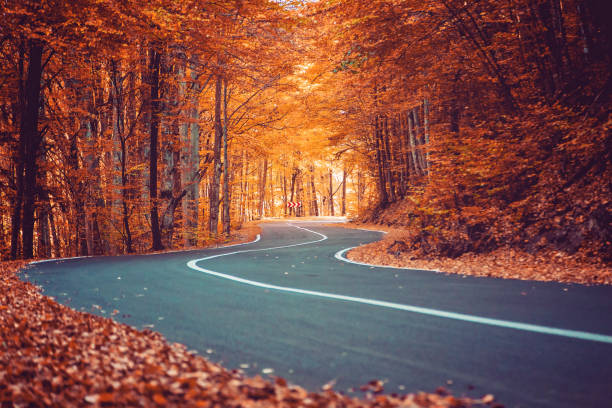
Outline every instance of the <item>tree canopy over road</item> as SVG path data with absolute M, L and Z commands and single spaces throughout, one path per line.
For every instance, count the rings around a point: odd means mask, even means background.
M 425 256 L 458 256 L 467 252 L 485 252 L 508 245 L 530 251 L 557 250 L 610 260 L 611 153 L 612 35 L 604 2 L 583 0 L 441 1 L 415 0 L 238 1 L 44 1 L 6 0 L 1 2 L 0 49 L 0 249 L 3 259 L 125 253 L 197 246 L 227 234 L 243 222 L 265 216 L 346 215 L 403 227 L 405 248 Z

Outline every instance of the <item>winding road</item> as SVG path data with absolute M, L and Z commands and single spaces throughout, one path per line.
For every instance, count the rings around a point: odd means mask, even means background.
M 337 390 L 348 392 L 373 379 L 385 380 L 385 392 L 400 393 L 421 390 L 431 391 L 442 385 L 456 395 L 481 396 L 490 392 L 506 407 L 609 407 L 612 400 L 612 287 L 468 277 L 416 270 L 372 267 L 348 262 L 343 256 L 345 249 L 379 239 L 382 233 L 331 226 L 313 222 L 293 223 L 263 223 L 261 239 L 240 246 L 141 256 L 98 257 L 34 263 L 26 271 L 25 278 L 44 287 L 44 293 L 71 307 L 110 317 L 113 310 L 119 310 L 114 319 L 133 326 L 160 331 L 169 341 L 180 342 L 229 368 L 240 368 L 249 374 L 262 373 L 280 376 L 313 390 L 333 380 Z

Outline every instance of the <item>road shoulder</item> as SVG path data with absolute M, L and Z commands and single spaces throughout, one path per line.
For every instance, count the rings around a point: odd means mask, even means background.
M 442 271 L 446 273 L 485 277 L 587 284 L 599 284 L 612 285 L 612 266 L 597 262 L 588 262 L 561 252 L 552 252 L 533 254 L 511 248 L 500 248 L 492 252 L 481 254 L 467 253 L 457 258 L 436 258 L 424 259 L 405 249 L 404 240 L 406 234 L 401 229 L 373 224 L 349 223 L 333 225 L 339 227 L 381 231 L 386 233 L 381 240 L 352 249 L 344 255 L 350 260 L 368 264 L 425 270 Z

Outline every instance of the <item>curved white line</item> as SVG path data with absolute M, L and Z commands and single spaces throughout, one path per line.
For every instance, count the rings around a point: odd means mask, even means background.
M 346 257 L 345 254 L 352 249 L 356 248 L 358 247 L 350 247 L 341 250 L 335 253 L 334 257 L 339 260 L 345 262 L 358 265 L 371 267 L 378 268 L 385 268 L 406 270 L 419 271 L 433 272 L 438 273 L 442 272 L 438 270 L 431 270 L 414 268 L 406 267 L 399 267 L 384 265 L 380 265 L 372 264 L 351 260 Z
M 192 269 L 210 275 L 236 282 L 256 287 L 284 292 L 358 303 L 399 310 L 438 317 L 512 329 L 571 338 L 612 344 L 612 336 L 575 330 L 571 330 L 505 320 L 483 317 L 434 309 L 378 300 L 328 293 L 274 285 L 242 278 L 227 274 L 206 269 L 197 265 L 198 262 L 224 256 L 242 253 L 263 251 L 301 246 L 323 241 L 329 238 L 325 235 L 299 226 L 288 224 L 296 228 L 306 230 L 322 237 L 321 239 L 301 243 L 268 248 L 237 251 L 214 255 L 189 261 L 186 265 Z M 346 252 L 349 248 L 335 254 Z
M 243 243 L 234 244 L 220 247 L 217 248 L 221 249 L 239 246 L 248 245 L 258 242 L 261 238 L 261 234 L 257 234 L 255 239 L 251 241 Z
M 32 261 L 27 264 L 30 265 L 51 262 L 58 262 L 68 260 L 81 259 L 90 258 L 93 256 L 76 256 L 78 257 L 58 258 L 52 258 L 40 260 Z M 144 256 L 155 255 L 159 255 L 172 253 L 187 252 L 196 251 L 202 249 L 210 249 L 208 248 L 199 248 L 194 249 L 185 249 L 169 251 L 150 254 L 141 254 Z M 254 240 L 248 242 L 235 244 L 213 248 L 216 249 L 221 249 L 252 244 L 258 242 L 261 237 L 259 233 Z
M 320 242 L 325 240 L 329 238 L 323 234 L 301 227 L 289 224 L 287 224 L 299 229 L 305 230 L 309 232 L 313 233 L 322 237 L 322 238 L 317 240 L 294 244 L 292 244 L 274 247 L 253 249 L 237 251 L 232 252 L 213 255 L 206 257 L 193 260 L 189 261 L 187 264 L 188 267 L 198 270 L 203 269 L 194 265 L 198 262 L 215 258 L 225 256 L 232 255 L 240 253 L 255 252 L 265 251 L 269 250 L 287 248 L 301 246 L 319 242 Z M 231 275 L 220 274 L 216 276 L 230 277 Z M 215 275 L 218 272 L 214 272 L 209 274 Z M 207 270 L 206 269 L 206 273 L 213 272 Z
M 81 259 L 90 258 L 93 256 L 75 256 L 77 257 L 57 258 L 52 258 L 34 261 L 29 262 L 28 265 L 38 264 L 42 263 L 53 262 L 58 262 L 68 260 Z
M 352 249 L 358 248 L 356 247 L 350 247 L 341 250 L 335 253 L 334 257 L 339 260 L 345 262 L 358 265 L 379 268 L 402 269 L 402 270 L 423 271 L 429 272 L 442 273 L 440 270 L 435 270 L 421 269 L 406 267 L 399 267 L 384 265 L 380 265 L 372 264 L 351 260 L 346 257 L 345 254 Z M 354 228 L 359 230 L 379 232 L 385 234 L 389 233 L 387 231 L 378 230 L 359 228 Z

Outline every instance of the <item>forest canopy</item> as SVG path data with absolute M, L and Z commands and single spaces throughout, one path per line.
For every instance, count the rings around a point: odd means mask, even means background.
M 3 259 L 125 253 L 198 246 L 225 236 L 245 222 L 271 216 L 341 215 L 405 228 L 407 248 L 425 256 L 452 256 L 510 246 L 536 251 L 549 248 L 611 260 L 611 156 L 612 34 L 605 2 L 592 0 L 442 0 L 200 1 L 44 1 L 4 0 L 0 2 L 0 153 L 0 252 Z

